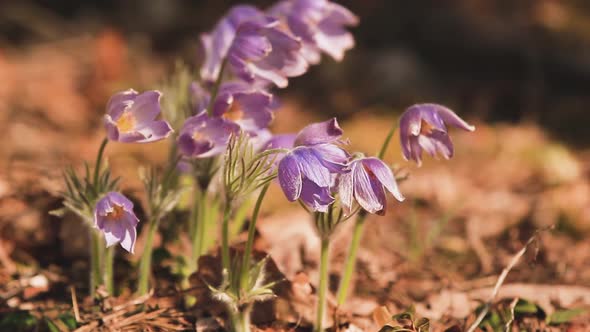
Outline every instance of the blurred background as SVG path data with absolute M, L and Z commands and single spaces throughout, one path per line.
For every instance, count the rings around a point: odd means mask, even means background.
M 403 161 L 396 142 L 386 158 L 411 178 L 400 185 L 409 202 L 392 206 L 387 218 L 373 218 L 367 234 L 374 240 L 365 244 L 360 280 L 371 281 L 361 287 L 361 294 L 374 294 L 380 302 L 392 301 L 399 309 L 416 302 L 428 302 L 431 295 L 454 283 L 498 274 L 512 256 L 536 229 L 556 225 L 555 231 L 540 239 L 542 250 L 533 263 L 517 268 L 508 281 L 581 285 L 590 285 L 590 129 L 590 3 L 586 0 L 411 0 L 338 0 L 360 17 L 360 25 L 352 30 L 358 45 L 339 64 L 325 57 L 304 76 L 292 79 L 288 88 L 277 92 L 284 104 L 273 128 L 279 132 L 295 132 L 310 121 L 338 116 L 354 148 L 371 153 L 377 150 L 390 126 L 407 106 L 421 101 L 445 104 L 478 127 L 473 135 L 452 131 L 458 155 L 450 162 L 427 161 L 422 169 Z M 106 102 L 113 92 L 132 87 L 138 91 L 160 87 L 180 60 L 194 71 L 199 65 L 199 33 L 209 30 L 236 1 L 162 0 L 92 1 L 0 0 L 0 251 L 0 262 L 6 272 L 14 272 L 23 261 L 45 267 L 79 256 L 84 239 L 76 239 L 73 220 L 57 220 L 46 213 L 60 205 L 55 193 L 61 189 L 60 170 L 67 164 L 80 165 L 83 160 L 92 160 L 103 134 L 101 120 Z M 147 161 L 162 161 L 167 145 L 157 143 L 150 148 L 112 144 L 109 151 L 113 166 L 121 174 L 131 174 L 124 182 L 129 191 L 138 191 L 137 166 Z M 299 250 L 280 249 L 281 245 L 304 246 L 309 230 L 281 230 L 269 222 L 261 224 L 261 235 L 267 234 L 268 248 L 277 261 L 296 265 L 281 266 L 288 277 L 305 267 L 284 256 Z M 301 215 L 273 216 L 272 210 L 287 203 L 278 195 L 272 195 L 267 218 L 283 226 Z M 65 273 L 84 280 L 82 266 Z M 253 0 L 245 2 L 264 8 L 274 1 Z M 342 258 L 347 248 L 335 246 L 335 256 Z M 431 317 L 445 311 L 431 304 Z M 567 303 L 544 304 L 564 308 Z

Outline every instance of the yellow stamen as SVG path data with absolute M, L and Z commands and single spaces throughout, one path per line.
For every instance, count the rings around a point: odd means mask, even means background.
M 116 221 L 120 220 L 124 216 L 125 212 L 123 207 L 119 205 L 115 205 L 113 209 L 113 211 L 107 213 L 106 217 L 111 220 L 115 220 Z
M 116 121 L 116 125 L 119 131 L 124 133 L 132 131 L 135 127 L 136 120 L 132 113 L 130 112 L 124 112 Z
M 427 122 L 423 120 L 421 120 L 421 125 L 420 134 L 424 135 L 428 135 L 432 133 L 434 129 L 434 127 Z
M 228 120 L 236 122 L 242 119 L 244 115 L 244 112 L 238 102 L 234 101 L 230 107 L 222 116 L 224 118 Z

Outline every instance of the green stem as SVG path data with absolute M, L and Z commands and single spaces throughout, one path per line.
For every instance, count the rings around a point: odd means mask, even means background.
M 357 254 L 361 238 L 363 233 L 364 223 L 367 214 L 363 211 L 358 215 L 355 223 L 351 242 L 347 258 L 345 264 L 344 272 L 339 285 L 337 296 L 337 302 L 338 306 L 343 305 L 345 301 L 348 294 L 348 289 L 353 275 L 355 271 L 355 269 Z
M 343 305 L 346 299 L 353 273 L 354 275 L 358 250 L 364 229 L 364 223 L 367 215 L 365 211 L 361 211 L 356 218 L 351 242 L 347 258 L 344 269 L 344 272 L 338 289 L 337 300 L 338 306 Z M 378 154 L 378 158 L 382 159 L 384 156 L 394 134 L 398 127 L 396 122 L 391 128 L 386 137 Z
M 95 188 L 98 186 L 98 182 L 99 174 L 101 169 L 101 165 L 104 152 L 105 149 L 108 142 L 108 138 L 104 138 L 100 146 L 98 153 L 94 171 L 93 184 Z
M 319 284 L 318 293 L 319 291 L 318 300 L 317 316 L 316 323 L 314 328 L 314 332 L 323 332 L 324 330 L 323 325 L 327 302 L 326 299 L 329 277 L 329 271 L 328 267 L 329 261 L 329 250 L 330 240 L 329 236 L 324 236 L 321 241 L 320 275 Z
M 270 182 L 264 186 L 261 191 L 256 202 L 248 230 L 248 236 L 244 254 L 243 259 L 240 282 L 240 286 L 241 290 L 245 290 L 248 282 L 248 278 L 250 267 L 251 257 L 255 234 L 256 228 L 256 224 L 262 202 L 267 192 L 270 185 Z
M 90 262 L 91 266 L 90 271 L 90 287 L 89 292 L 91 297 L 93 297 L 94 293 L 98 286 L 103 283 L 101 271 L 101 243 L 101 237 L 99 233 L 93 228 L 89 228 L 91 245 L 90 246 Z
M 198 269 L 198 261 L 199 257 L 203 254 L 204 248 L 204 241 L 206 229 L 206 220 L 205 216 L 207 200 L 206 192 L 202 192 L 196 193 L 195 202 L 193 209 L 193 228 L 194 226 L 192 241 L 192 249 L 191 264 L 194 264 L 194 270 Z
M 149 224 L 148 235 L 146 240 L 144 250 L 140 262 L 140 267 L 138 285 L 137 293 L 141 296 L 147 294 L 149 290 L 149 279 L 151 272 L 151 264 L 153 249 L 153 240 L 156 232 L 158 228 L 159 220 L 152 220 Z
M 222 227 L 222 247 L 221 245 L 222 253 L 222 263 L 223 269 L 229 272 L 230 268 L 230 259 L 229 236 L 229 224 L 231 212 L 231 201 L 227 201 L 225 204 L 223 220 Z
M 223 74 L 227 63 L 227 59 L 223 59 L 217 78 L 213 86 L 211 91 L 210 100 L 207 107 L 207 114 L 212 117 L 214 103 L 216 98 L 219 91 L 219 89 L 223 80 Z
M 232 323 L 233 331 L 238 332 L 251 332 L 250 323 L 250 317 L 251 313 L 252 305 L 248 305 L 243 309 L 234 314 L 231 314 L 232 318 Z
M 108 293 L 112 296 L 114 296 L 114 284 L 113 269 L 114 261 L 115 245 L 110 247 L 103 250 L 104 256 L 104 261 L 103 270 L 104 280 L 105 287 Z

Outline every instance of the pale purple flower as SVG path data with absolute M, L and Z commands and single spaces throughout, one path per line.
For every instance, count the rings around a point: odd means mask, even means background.
M 279 20 L 271 17 L 263 17 L 259 19 L 246 21 L 239 26 L 232 44 L 227 54 L 227 60 L 232 71 L 237 77 L 249 83 L 254 83 L 259 81 L 272 83 L 281 88 L 288 86 L 288 77 L 294 77 L 304 74 L 308 68 L 308 64 L 301 52 L 302 45 L 300 40 L 289 33 L 281 29 Z
M 252 133 L 259 131 L 268 127 L 274 117 L 274 113 L 278 106 L 276 98 L 270 93 L 262 89 L 250 85 L 243 82 L 226 82 L 221 85 L 216 98 L 212 106 L 212 117 L 219 117 L 239 125 L 245 132 Z M 210 95 L 196 83 L 193 83 L 191 89 L 196 97 L 200 99 L 197 108 L 200 112 L 208 107 L 210 100 Z
M 294 139 L 294 148 L 283 156 L 278 165 L 278 177 L 282 190 L 289 201 L 300 200 L 314 211 L 326 212 L 330 204 L 334 202 L 332 192 L 335 182 L 335 174 L 346 172 L 346 162 L 349 155 L 337 145 L 342 134 L 342 130 L 334 118 L 325 122 L 312 124 L 304 128 Z M 284 137 L 287 141 L 289 138 Z
M 221 19 L 210 33 L 202 34 L 201 39 L 202 46 L 204 53 L 204 62 L 200 70 L 200 75 L 203 81 L 208 82 L 212 82 L 216 81 L 220 71 L 223 60 L 225 58 L 234 38 L 239 25 L 243 22 L 249 19 L 255 19 L 263 16 L 263 13 L 253 6 L 245 5 L 239 5 L 231 8 L 225 16 Z
M 106 246 L 109 247 L 115 244 L 120 243 L 122 247 L 130 253 L 134 253 L 134 247 L 137 235 L 136 228 L 139 221 L 133 211 L 133 203 L 123 195 L 117 192 L 109 192 L 97 202 L 94 212 L 94 226 L 99 229 L 103 233 L 106 240 Z
M 391 169 L 380 159 L 372 157 L 363 157 L 352 161 L 349 165 L 350 172 L 341 174 L 339 178 L 339 188 L 338 192 L 344 209 L 347 214 L 351 211 L 354 200 L 364 209 L 369 213 L 381 215 L 385 214 L 387 200 L 385 190 L 389 191 L 399 202 L 403 201 L 404 197 L 400 192 Z
M 346 27 L 354 26 L 358 24 L 358 17 L 341 5 L 325 0 L 283 0 L 278 3 L 269 10 L 270 15 L 277 17 L 287 24 L 292 34 L 300 38 L 303 43 L 302 52 L 307 61 L 312 64 L 317 64 L 320 60 L 320 53 L 323 52 L 329 55 L 333 58 L 338 61 L 342 60 L 346 51 L 354 47 L 355 42 L 351 33 L 346 30 Z
M 117 93 L 112 96 L 107 104 L 104 122 L 107 131 L 107 135 L 110 140 L 128 143 L 145 143 L 157 141 L 167 138 L 173 131 L 168 122 L 161 120 L 156 120 L 157 116 L 161 113 L 160 104 L 161 93 L 158 91 L 147 91 L 140 94 L 132 89 Z
M 403 155 L 406 160 L 414 160 L 420 166 L 422 162 L 421 156 L 423 149 L 435 158 L 439 153 L 446 159 L 450 159 L 453 155 L 454 151 L 452 142 L 448 134 L 447 124 L 468 131 L 474 131 L 475 127 L 469 124 L 463 120 L 452 111 L 444 106 L 435 104 L 417 104 L 410 107 L 404 112 L 400 118 L 400 139 Z
M 205 158 L 215 156 L 224 152 L 230 137 L 232 133 L 238 133 L 240 129 L 236 123 L 229 121 L 220 117 L 209 117 L 205 110 L 197 115 L 191 117 L 186 120 L 180 132 L 178 139 L 178 144 L 179 152 L 186 157 Z

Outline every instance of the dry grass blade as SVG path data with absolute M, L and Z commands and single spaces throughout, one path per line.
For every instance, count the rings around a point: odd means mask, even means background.
M 523 248 L 514 255 L 509 263 L 503 270 L 499 277 L 489 298 L 484 307 L 476 319 L 472 324 L 466 331 L 471 332 L 475 331 L 487 314 L 508 274 L 514 267 L 518 263 L 521 258 L 526 252 L 528 248 L 537 238 L 539 232 L 547 230 L 551 228 L 548 228 L 536 231 L 532 237 L 528 239 Z

